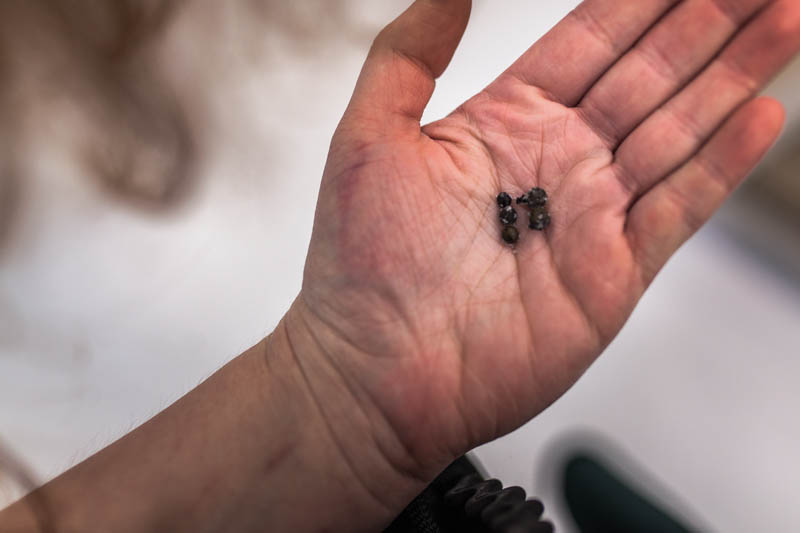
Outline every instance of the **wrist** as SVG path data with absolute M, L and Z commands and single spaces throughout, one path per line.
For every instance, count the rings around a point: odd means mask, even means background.
M 314 476 L 326 497 L 336 497 L 329 509 L 342 513 L 344 527 L 354 531 L 352 517 L 356 515 L 365 530 L 374 530 L 388 523 L 435 475 L 437 471 L 423 472 L 365 387 L 354 374 L 349 361 L 363 360 L 367 356 L 351 346 L 308 309 L 301 294 L 275 330 L 264 342 L 264 354 L 271 383 L 279 379 L 284 390 L 274 400 L 278 409 L 290 402 L 293 406 L 291 415 L 301 429 L 298 438 L 298 459 L 303 460 L 304 474 Z

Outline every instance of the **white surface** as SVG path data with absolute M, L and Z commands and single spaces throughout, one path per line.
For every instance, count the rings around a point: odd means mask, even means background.
M 198 89 L 200 101 L 210 104 L 209 126 L 202 134 L 195 190 L 184 206 L 170 215 L 157 215 L 112 202 L 88 179 L 55 160 L 25 178 L 21 208 L 14 220 L 12 239 L 0 253 L 0 434 L 43 480 L 57 474 L 157 412 L 276 325 L 299 288 L 317 188 L 331 133 L 347 100 L 368 43 L 331 36 L 308 52 L 263 54 L 245 58 L 235 42 L 238 21 L 218 20 L 217 37 L 184 47 L 181 65 L 189 84 L 197 69 L 221 69 L 210 88 Z M 607 353 L 561 401 L 520 430 L 478 450 L 490 473 L 542 495 L 548 508 L 554 510 L 552 493 L 539 476 L 548 443 L 568 429 L 596 427 L 691 506 L 699 520 L 719 531 L 800 531 L 800 469 L 797 377 L 800 373 L 800 293 L 797 280 L 780 279 L 713 227 L 702 232 L 671 261 Z M 478 1 L 464 41 L 425 116 L 438 118 L 487 83 L 574 4 L 513 0 Z M 395 14 L 404 2 L 382 7 L 362 0 L 371 9 L 366 24 Z M 562 532 L 570 526 L 555 515 Z

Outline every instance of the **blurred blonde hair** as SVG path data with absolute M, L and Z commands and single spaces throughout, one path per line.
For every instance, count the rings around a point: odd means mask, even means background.
M 0 73 L 9 83 L 0 90 L 0 118 L 20 141 L 10 149 L 11 157 L 25 152 L 27 137 L 15 134 L 33 129 L 39 124 L 50 121 L 60 125 L 65 142 L 85 167 L 85 173 L 114 195 L 151 207 L 168 207 L 190 185 L 196 130 L 200 126 L 182 93 L 179 99 L 165 74 L 164 48 L 174 33 L 185 32 L 188 19 L 191 37 L 207 43 L 209 34 L 219 41 L 236 39 L 237 51 L 248 55 L 281 54 L 317 54 L 319 43 L 347 37 L 363 42 L 372 30 L 354 22 L 359 2 L 352 0 L 308 0 L 300 3 L 281 0 L 244 0 L 237 2 L 154 0 L 7 0 L 0 2 Z M 221 35 L 218 27 L 224 18 L 235 18 L 235 34 Z M 215 73 L 210 72 L 195 84 L 200 91 Z M 14 170 L 5 174 L 26 173 L 20 165 L 10 164 Z M 207 69 L 213 70 L 214 58 L 209 58 Z M 229 43 L 215 42 L 222 49 Z M 13 187 L 7 187 L 6 195 L 13 193 Z

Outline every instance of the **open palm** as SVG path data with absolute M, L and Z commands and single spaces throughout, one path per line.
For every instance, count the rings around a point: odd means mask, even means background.
M 781 128 L 783 113 L 778 102 L 752 96 L 800 48 L 800 4 L 795 0 L 586 0 L 486 89 L 441 120 L 420 128 L 421 114 L 467 23 L 468 0 L 419 0 L 378 37 L 366 63 L 352 101 L 335 136 L 323 180 L 301 298 L 302 320 L 324 345 L 331 366 L 377 429 L 379 441 L 397 440 L 415 463 L 440 466 L 454 455 L 520 426 L 564 392 L 616 335 L 653 277 L 675 250 L 700 227 L 771 145 Z M 514 250 L 502 242 L 495 197 L 501 190 L 517 196 L 536 185 L 549 192 L 552 224 L 544 233 L 526 229 L 525 209 L 519 209 L 520 240 Z

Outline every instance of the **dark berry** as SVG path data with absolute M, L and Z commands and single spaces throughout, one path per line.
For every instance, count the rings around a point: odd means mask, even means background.
M 512 199 L 509 194 L 505 192 L 501 192 L 497 197 L 497 203 L 500 208 L 504 208 L 512 204 Z
M 499 216 L 501 222 L 505 225 L 514 224 L 517 219 L 517 213 L 515 209 L 509 205 L 501 209 Z
M 503 229 L 501 234 L 504 241 L 509 244 L 514 244 L 518 241 L 519 237 L 519 233 L 516 227 L 511 225 L 506 225 Z
M 516 198 L 516 203 L 519 204 L 527 204 L 528 202 L 528 193 L 523 194 L 523 195 Z
M 532 208 L 529 218 L 529 228 L 540 231 L 546 229 L 550 225 L 551 219 L 549 214 L 545 208 L 540 206 Z
M 527 194 L 527 202 L 529 206 L 534 207 L 543 206 L 547 204 L 548 200 L 548 196 L 545 190 L 538 187 L 533 187 Z

